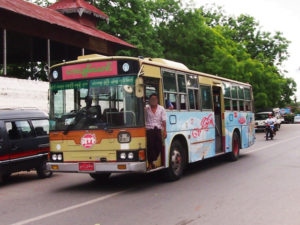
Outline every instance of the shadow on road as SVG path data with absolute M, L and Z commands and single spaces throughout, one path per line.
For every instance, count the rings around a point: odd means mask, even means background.
M 92 180 L 89 182 L 78 183 L 74 185 L 65 185 L 64 187 L 53 190 L 55 192 L 64 192 L 68 193 L 73 192 L 83 192 L 81 193 L 90 192 L 99 193 L 99 191 L 106 193 L 116 192 L 128 189 L 133 189 L 128 191 L 130 193 L 131 191 L 135 192 L 144 191 L 155 186 L 160 185 L 168 185 L 169 182 L 166 182 L 163 177 L 163 171 L 156 171 L 158 172 L 147 174 L 114 174 L 110 177 L 108 181 L 103 182 L 99 182 Z M 226 156 L 220 156 L 214 158 L 208 159 L 195 163 L 189 165 L 185 171 L 182 179 L 176 182 L 185 182 L 184 180 L 189 177 L 209 171 L 209 170 L 224 166 L 229 163 Z M 249 156 L 247 155 L 241 155 L 240 161 Z

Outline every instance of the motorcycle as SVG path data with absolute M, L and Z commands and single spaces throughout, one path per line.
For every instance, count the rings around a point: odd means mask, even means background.
M 275 132 L 274 127 L 274 125 L 266 124 L 266 127 L 265 132 L 266 136 L 264 137 L 266 137 L 266 141 L 268 141 L 269 137 L 272 141 L 273 140 Z

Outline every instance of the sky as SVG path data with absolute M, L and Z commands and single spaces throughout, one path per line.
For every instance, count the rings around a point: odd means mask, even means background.
M 205 5 L 215 4 L 223 7 L 227 15 L 232 15 L 237 16 L 241 14 L 247 14 L 254 17 L 259 23 L 263 31 L 274 33 L 278 31 L 282 32 L 284 37 L 291 41 L 288 51 L 290 55 L 289 59 L 284 64 L 282 69 L 287 70 L 286 77 L 290 77 L 294 78 L 297 84 L 297 91 L 296 95 L 299 102 L 300 98 L 300 28 L 300 0 L 253 0 L 249 1 L 241 0 L 193 0 L 194 4 L 198 7 Z

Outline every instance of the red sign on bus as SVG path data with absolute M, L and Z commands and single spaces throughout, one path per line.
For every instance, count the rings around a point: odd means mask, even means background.
M 84 79 L 97 77 L 118 75 L 117 74 L 117 61 L 107 61 L 103 62 L 95 62 L 80 64 L 64 66 L 62 68 L 62 76 L 63 80 Z

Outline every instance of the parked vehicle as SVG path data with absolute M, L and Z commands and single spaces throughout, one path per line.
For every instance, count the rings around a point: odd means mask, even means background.
M 274 112 L 270 111 L 266 111 L 264 112 L 259 112 L 255 114 L 255 130 L 258 131 L 265 131 L 266 127 L 265 120 L 268 119 L 269 114 L 272 114 L 274 119 L 275 123 L 274 122 L 275 130 L 278 131 L 280 129 L 281 125 L 281 123 L 285 120 L 277 114 L 274 115 Z
M 263 131 L 261 132 L 265 131 L 266 126 L 265 121 L 267 118 L 268 120 L 268 116 L 270 112 L 260 112 L 255 114 L 255 130 L 258 131 Z
M 37 171 L 37 175 L 41 178 L 50 177 L 53 173 L 47 170 L 46 163 L 48 158 L 49 146 L 49 122 L 47 113 L 37 110 L 10 109 L 8 110 L 0 110 L 0 182 L 8 178 L 13 173 L 21 171 L 28 171 L 34 169 Z
M 300 116 L 298 113 L 294 118 L 294 123 L 299 124 L 300 124 Z

